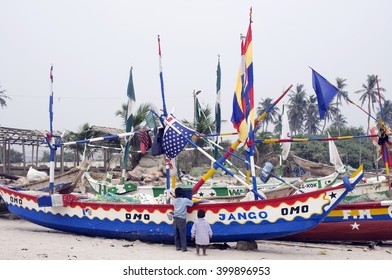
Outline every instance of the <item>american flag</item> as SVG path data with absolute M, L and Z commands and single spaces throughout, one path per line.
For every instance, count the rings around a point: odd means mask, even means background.
M 190 139 L 196 132 L 180 123 L 173 117 L 170 114 L 167 119 L 167 123 L 165 129 L 163 137 L 163 149 L 166 156 L 171 159 L 175 158 L 183 149 L 186 146 L 187 142 L 186 138 Z

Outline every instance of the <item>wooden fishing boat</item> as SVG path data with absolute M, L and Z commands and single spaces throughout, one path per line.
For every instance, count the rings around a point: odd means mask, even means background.
M 88 162 L 86 158 L 79 166 L 75 167 L 68 171 L 64 173 L 53 176 L 56 183 L 54 187 L 54 193 L 71 193 L 75 188 L 82 177 L 88 165 Z M 49 191 L 49 182 L 50 178 L 46 178 L 48 179 L 43 179 L 35 181 L 22 184 L 14 184 L 10 185 L 13 186 L 25 189 L 34 190 Z
M 308 171 L 309 172 L 314 176 L 327 176 L 327 175 L 332 173 L 335 171 L 335 167 L 331 165 L 327 165 L 327 164 L 313 162 L 302 158 L 290 152 L 290 156 L 298 166 L 299 166 L 303 169 Z
M 323 222 L 316 227 L 308 231 L 281 238 L 285 240 L 305 242 L 328 242 L 335 241 L 358 242 L 372 242 L 392 240 L 392 199 L 385 201 L 362 202 L 347 204 L 340 204 L 330 212 Z
M 173 222 L 170 215 L 174 207 L 170 204 L 144 204 L 136 201 L 132 203 L 118 203 L 110 201 L 102 201 L 92 200 L 83 195 L 71 194 L 49 194 L 38 191 L 14 189 L 1 184 L 0 189 L 0 195 L 11 213 L 33 223 L 46 227 L 62 231 L 85 235 L 164 243 L 170 243 L 174 242 Z M 363 175 L 358 173 L 354 181 L 345 178 L 344 183 L 339 186 L 325 188 L 312 192 L 273 199 L 220 203 L 208 202 L 189 208 L 188 212 L 187 235 L 188 241 L 190 241 L 190 228 L 196 218 L 197 210 L 202 209 L 206 211 L 206 219 L 210 224 L 214 233 L 211 242 L 230 242 L 242 240 L 256 240 L 277 238 L 305 231 L 317 226 L 356 184 Z
M 136 191 L 137 190 L 137 186 L 136 184 L 131 182 L 117 183 L 112 181 L 112 178 L 107 178 L 107 176 L 104 180 L 98 179 L 93 178 L 90 173 L 86 171 L 84 174 L 89 186 L 95 193 L 100 194 L 112 193 L 115 194 L 123 194 Z

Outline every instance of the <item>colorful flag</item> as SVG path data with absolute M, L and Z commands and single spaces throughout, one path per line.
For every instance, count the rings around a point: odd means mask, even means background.
M 339 91 L 335 86 L 330 83 L 323 77 L 313 69 L 311 67 L 312 71 L 312 81 L 314 90 L 317 96 L 318 104 L 319 109 L 320 119 L 324 119 L 324 116 L 330 103 Z
M 76 195 L 70 194 L 51 194 L 53 195 L 48 195 L 42 196 L 37 199 L 38 206 L 41 207 L 55 207 L 68 206 L 74 201 L 78 201 L 79 199 Z
M 190 139 L 196 132 L 180 123 L 173 117 L 170 114 L 167 119 L 167 123 L 164 131 L 163 140 L 163 149 L 166 156 L 171 159 L 175 158 L 183 149 L 186 145 L 188 141 L 184 138 Z
M 254 105 L 253 72 L 252 43 L 252 36 L 251 21 L 250 21 L 246 37 L 242 38 L 241 47 L 241 64 L 238 73 L 236 87 L 233 100 L 233 110 L 231 120 L 235 129 L 237 129 L 239 136 L 239 140 L 244 141 L 247 139 L 249 132 L 253 132 L 254 126 Z

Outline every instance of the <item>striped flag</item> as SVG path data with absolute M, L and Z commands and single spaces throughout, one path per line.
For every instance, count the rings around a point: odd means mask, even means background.
M 163 106 L 163 111 L 165 116 L 167 115 L 167 111 L 166 106 L 164 92 L 163 72 L 162 69 L 162 61 L 161 48 L 160 41 L 160 37 L 158 34 L 158 44 L 159 62 L 160 80 L 161 91 Z
M 254 124 L 254 100 L 253 77 L 253 69 L 252 46 L 252 30 L 251 25 L 252 21 L 250 21 L 246 37 L 241 39 L 241 64 L 238 73 L 236 87 L 233 102 L 233 110 L 231 120 L 235 129 L 237 129 L 239 135 L 239 139 L 244 142 L 247 138 L 249 133 L 253 134 Z M 249 147 L 253 143 L 247 143 Z M 248 142 L 253 140 L 251 138 Z
M 76 195 L 70 194 L 51 194 L 53 195 L 48 195 L 42 196 L 37 199 L 37 202 L 39 207 L 57 207 L 68 206 L 74 201 L 78 201 L 79 199 Z
M 140 149 L 142 154 L 145 154 L 147 150 L 151 148 L 152 144 L 152 142 L 150 137 L 148 133 L 149 130 L 145 129 L 144 129 L 137 131 L 137 136 L 140 142 Z

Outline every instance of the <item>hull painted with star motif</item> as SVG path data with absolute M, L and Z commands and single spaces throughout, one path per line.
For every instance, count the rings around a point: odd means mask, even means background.
M 148 242 L 173 243 L 174 239 L 173 222 L 170 214 L 173 210 L 173 206 L 169 204 L 152 204 L 118 203 L 99 201 L 92 201 L 86 198 L 69 195 L 57 195 L 56 198 L 67 198 L 67 201 L 63 200 L 62 206 L 43 206 L 39 203 L 42 199 L 53 198 L 46 193 L 13 189 L 0 184 L 0 195 L 11 213 L 31 222 L 52 229 L 83 235 L 132 240 L 139 240 Z M 190 229 L 197 216 L 197 211 L 202 208 L 206 213 L 206 219 L 211 226 L 213 233 L 212 242 L 233 242 L 241 240 L 256 240 L 271 239 L 285 236 L 308 230 L 318 225 L 347 194 L 352 188 L 351 184 L 322 189 L 312 192 L 281 198 L 240 202 L 211 203 L 201 203 L 188 209 L 187 218 L 187 240 L 191 242 Z
M 285 240 L 305 242 L 322 242 L 335 241 L 356 242 L 385 241 L 392 240 L 392 201 L 388 201 L 340 204 L 325 218 L 325 220 L 316 227 L 308 231 L 281 238 Z

